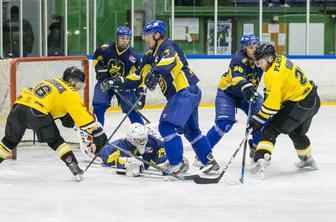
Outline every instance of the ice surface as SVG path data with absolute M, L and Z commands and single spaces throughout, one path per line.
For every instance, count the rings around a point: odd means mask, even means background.
M 131 178 L 114 174 L 111 169 L 94 166 L 87 171 L 83 182 L 77 182 L 70 172 L 58 158 L 56 153 L 46 146 L 34 147 L 20 147 L 17 161 L 8 160 L 2 163 L 0 167 L 0 222 L 21 221 L 43 222 L 130 221 L 168 221 L 172 222 L 179 221 L 232 221 L 236 222 L 245 221 L 281 221 L 285 222 L 298 221 L 321 221 L 326 222 L 335 221 L 336 211 L 336 158 L 335 141 L 336 107 L 322 107 L 315 119 L 308 134 L 312 142 L 313 154 L 319 167 L 318 171 L 303 172 L 294 168 L 294 163 L 297 159 L 295 151 L 289 138 L 283 135 L 279 137 L 272 158 L 272 165 L 267 169 L 265 180 L 259 181 L 247 172 L 244 185 L 228 185 L 222 181 L 218 184 L 206 185 L 198 185 L 191 182 L 177 182 L 151 178 Z M 229 159 L 243 137 L 246 118 L 240 111 L 237 116 L 238 122 L 229 134 L 225 135 L 214 151 L 214 155 L 222 166 Z M 213 125 L 214 108 L 200 108 L 200 124 L 204 133 Z M 240 175 L 241 155 L 238 155 L 230 167 L 224 179 L 238 179 Z M 122 114 L 113 112 L 108 114 L 106 132 L 110 134 L 122 118 Z M 160 110 L 146 110 L 142 113 L 151 120 L 158 121 Z M 193 163 L 194 154 L 184 139 L 186 157 Z M 81 168 L 85 168 L 88 163 L 77 149 L 75 153 L 80 161 Z M 124 135 L 129 124 L 128 119 L 114 138 L 118 138 Z

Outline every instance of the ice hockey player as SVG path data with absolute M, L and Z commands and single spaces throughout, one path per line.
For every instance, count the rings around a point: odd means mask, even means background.
M 118 93 L 132 104 L 137 100 L 137 96 L 144 91 L 141 89 L 126 89 L 124 86 L 125 78 L 129 78 L 134 79 L 139 78 L 134 74 L 139 65 L 139 60 L 134 48 L 130 47 L 130 43 L 132 32 L 128 27 L 121 26 L 116 29 L 116 42 L 112 42 L 104 44 L 95 51 L 93 56 L 97 82 L 95 86 L 93 100 L 93 112 L 97 117 L 99 122 L 104 126 L 105 118 L 105 112 L 109 106 L 110 108 L 111 100 L 115 94 L 121 107 L 123 113 L 127 113 L 132 106 L 116 95 L 115 91 L 118 91 Z M 141 117 L 136 111 L 132 111 L 129 116 L 131 123 L 137 122 L 143 124 L 143 121 Z M 144 99 L 141 103 L 139 108 L 144 107 Z M 119 89 L 123 88 L 123 90 Z
M 270 44 L 263 44 L 257 47 L 255 54 L 256 65 L 261 68 L 264 72 L 265 91 L 266 95 L 260 111 L 254 115 L 249 124 L 253 132 L 260 130 L 267 119 L 271 120 L 263 127 L 261 138 L 258 144 L 255 155 L 254 160 L 256 164 L 252 171 L 256 172 L 259 178 L 264 178 L 264 172 L 270 160 L 273 149 L 275 145 L 278 134 L 288 134 L 293 143 L 300 160 L 295 165 L 299 168 L 316 168 L 316 164 L 311 154 L 311 144 L 309 139 L 306 134 L 310 127 L 314 115 L 318 112 L 320 105 L 320 100 L 317 92 L 317 88 L 312 81 L 308 80 L 303 70 L 286 58 L 285 56 L 276 54 L 274 46 Z
M 252 114 L 256 114 L 260 109 L 263 101 L 260 95 L 258 97 L 257 88 L 263 73 L 261 69 L 255 66 L 254 61 L 254 53 L 257 47 L 260 43 L 259 38 L 253 34 L 251 35 L 243 35 L 240 42 L 242 48 L 239 52 L 235 54 L 231 60 L 228 71 L 222 75 L 218 87 L 215 102 L 216 117 L 215 118 L 215 125 L 208 131 L 207 136 L 212 148 L 219 142 L 223 135 L 229 132 L 236 121 L 235 117 L 236 109 L 241 109 L 244 113 L 248 114 L 249 102 L 252 98 L 253 103 L 252 106 Z M 253 158 L 256 146 L 260 138 L 260 131 L 254 133 L 249 141 L 250 147 L 250 157 Z
M 201 162 L 210 170 L 220 169 L 211 152 L 211 148 L 207 138 L 203 136 L 199 128 L 198 119 L 198 108 L 201 98 L 201 91 L 197 85 L 199 79 L 191 70 L 181 48 L 174 42 L 165 38 L 166 34 L 166 23 L 156 19 L 146 24 L 144 28 L 144 36 L 149 49 L 144 55 L 140 68 L 140 72 L 145 85 L 151 90 L 154 90 L 157 84 L 159 84 L 161 91 L 168 101 L 161 115 L 159 123 L 159 132 L 163 138 L 163 142 L 170 165 L 169 170 L 173 173 L 177 174 L 186 172 L 189 168 L 189 164 L 186 158 L 183 157 L 183 146 L 181 138 L 177 133 L 183 134 L 190 143 Z
M 32 129 L 36 134 L 39 142 L 46 142 L 51 148 L 57 152 L 60 158 L 77 178 L 80 180 L 83 173 L 79 166 L 75 156 L 71 149 L 61 136 L 59 131 L 53 119 L 60 118 L 64 126 L 72 128 L 75 124 L 82 130 L 93 136 L 93 140 L 97 150 L 101 149 L 107 141 L 107 137 L 103 129 L 100 125 L 84 106 L 82 100 L 78 91 L 82 89 L 85 85 L 85 74 L 79 69 L 75 67 L 69 67 L 64 71 L 63 78 L 57 78 L 49 80 L 44 80 L 32 88 L 25 88 L 14 103 L 13 107 L 8 117 L 5 131 L 5 135 L 0 144 L 0 163 L 4 160 L 17 145 L 21 141 L 26 129 Z
M 142 156 L 143 159 L 158 165 L 166 169 L 167 163 L 167 157 L 161 140 L 157 138 L 153 135 L 147 130 L 146 126 L 142 125 L 138 123 L 133 123 L 130 127 L 125 138 L 117 140 L 105 146 L 102 150 L 100 156 L 105 164 L 108 166 L 111 166 L 119 170 L 124 174 L 124 173 L 128 176 L 140 176 L 143 169 L 146 169 L 150 166 L 138 160 L 133 157 L 128 156 L 128 155 L 112 145 L 113 144 L 124 149 L 129 151 L 133 154 L 138 156 Z

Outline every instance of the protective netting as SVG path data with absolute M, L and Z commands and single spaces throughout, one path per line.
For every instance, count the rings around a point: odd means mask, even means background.
M 88 67 L 87 59 L 84 57 L 62 57 L 56 58 L 54 57 L 50 58 L 36 58 L 8 60 L 0 60 L 0 139 L 5 135 L 5 126 L 7 117 L 10 111 L 10 94 L 15 92 L 15 98 L 17 97 L 23 88 L 35 86 L 37 84 L 42 80 L 62 77 L 64 70 L 70 66 L 75 66 L 86 72 L 88 77 Z M 71 143 L 79 143 L 79 138 L 78 134 L 75 130 L 66 128 L 62 126 L 60 121 L 56 119 L 56 122 L 62 135 L 66 142 Z M 27 129 L 23 139 L 24 145 L 28 145 L 34 143 L 34 136 L 32 131 Z M 84 90 L 81 92 L 82 98 L 88 100 L 88 95 L 84 98 Z M 16 83 L 10 80 L 16 79 Z M 88 87 L 89 83 L 85 85 Z

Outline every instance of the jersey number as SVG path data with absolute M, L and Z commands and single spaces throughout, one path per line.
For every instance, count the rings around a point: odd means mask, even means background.
M 296 67 L 295 71 L 295 75 L 296 79 L 298 79 L 301 85 L 305 85 L 307 81 L 307 79 L 302 72 L 299 67 Z M 293 69 L 294 65 L 290 60 L 287 60 L 286 63 L 286 67 L 291 70 Z
M 44 84 L 41 85 L 36 88 L 35 88 L 34 92 L 36 96 L 40 98 L 44 98 L 47 94 L 51 93 L 52 89 L 50 86 L 46 85 L 42 85 Z
M 307 79 L 299 68 L 296 68 L 295 72 L 295 76 L 299 81 L 301 85 L 305 85 L 307 81 Z

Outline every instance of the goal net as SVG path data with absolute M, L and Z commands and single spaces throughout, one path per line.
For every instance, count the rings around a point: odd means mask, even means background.
M 10 111 L 11 106 L 24 87 L 31 87 L 36 85 L 43 80 L 61 77 L 65 69 L 70 66 L 75 66 L 84 71 L 86 75 L 86 79 L 89 80 L 89 66 L 88 59 L 84 56 L 65 56 L 61 57 L 34 57 L 0 60 L 0 141 L 5 133 L 5 126 L 7 117 Z M 56 119 L 56 123 L 58 126 L 62 137 L 70 144 L 75 144 L 79 142 L 79 137 L 77 132 L 73 129 L 63 127 L 60 121 Z M 25 146 L 35 144 L 35 137 L 32 130 L 27 129 L 21 143 L 17 146 L 24 144 Z M 80 92 L 86 107 L 88 107 L 89 99 L 89 83 L 87 82 L 85 88 Z M 16 158 L 16 152 L 14 152 L 12 157 Z

